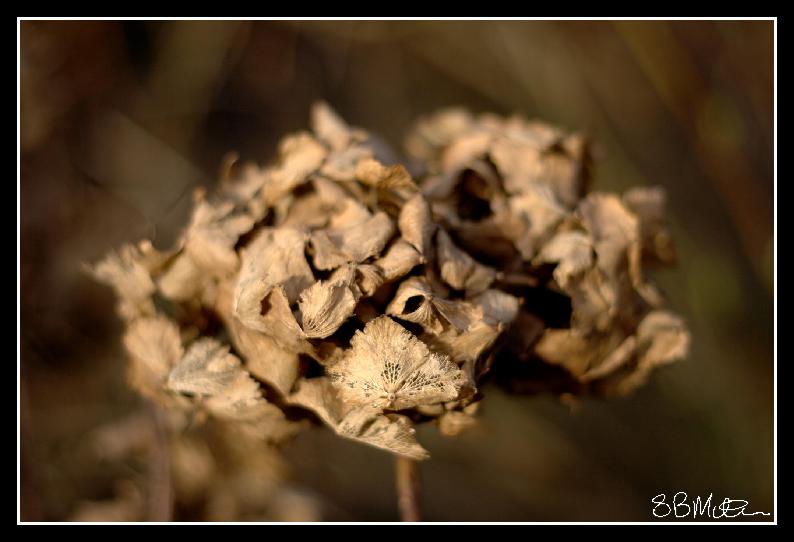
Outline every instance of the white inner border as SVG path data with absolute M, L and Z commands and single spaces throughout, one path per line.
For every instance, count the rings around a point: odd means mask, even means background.
M 17 446 L 17 524 L 31 525 L 52 524 L 77 525 L 130 525 L 149 524 L 204 525 L 210 523 L 226 525 L 242 524 L 263 525 L 313 525 L 315 522 L 180 522 L 176 523 L 132 522 L 21 522 L 20 497 L 20 369 L 21 362 L 20 339 L 21 328 L 20 275 L 21 264 L 20 255 L 20 162 L 21 158 L 20 137 L 20 40 L 21 22 L 27 20 L 248 20 L 330 20 L 334 21 L 407 20 L 459 20 L 482 21 L 527 20 L 597 20 L 601 21 L 624 20 L 701 20 L 774 21 L 773 38 L 774 43 L 773 60 L 773 170 L 774 174 L 773 273 L 774 340 L 773 399 L 774 406 L 773 419 L 773 496 L 774 520 L 766 522 L 713 521 L 707 522 L 684 521 L 678 522 L 514 522 L 424 522 L 418 525 L 478 524 L 531 525 L 541 524 L 560 525 L 712 525 L 724 523 L 758 525 L 777 524 L 778 511 L 777 486 L 777 281 L 777 17 L 586 17 L 544 18 L 462 17 L 453 18 L 431 17 L 278 17 L 261 18 L 253 17 L 32 17 L 17 17 L 17 245 Z M 327 525 L 412 525 L 398 522 L 334 522 Z

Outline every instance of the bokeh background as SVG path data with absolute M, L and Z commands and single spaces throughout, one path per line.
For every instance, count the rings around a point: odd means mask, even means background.
M 441 438 L 433 427 L 421 427 L 418 436 L 434 457 L 421 465 L 425 517 L 437 521 L 651 521 L 651 497 L 674 493 L 747 499 L 752 510 L 773 511 L 773 121 L 774 26 L 772 21 L 286 22 L 22 21 L 20 33 L 21 261 L 21 516 L 23 520 L 74 520 L 86 502 L 118 497 L 119 484 L 145 484 L 146 464 L 107 461 L 91 444 L 98 429 L 141 411 L 141 401 L 125 387 L 123 357 L 112 291 L 89 280 L 80 267 L 121 243 L 149 237 L 165 248 L 188 218 L 192 188 L 213 185 L 223 156 L 230 150 L 262 163 L 270 159 L 282 134 L 307 127 L 309 106 L 315 99 L 327 99 L 349 122 L 367 128 L 398 148 L 413 118 L 452 104 L 502 114 L 517 112 L 589 133 L 596 142 L 595 189 L 620 191 L 634 185 L 663 185 L 668 192 L 670 217 L 680 259 L 676 267 L 653 275 L 692 330 L 693 345 L 690 359 L 658 371 L 650 384 L 627 398 L 609 401 L 587 399 L 573 406 L 551 396 L 516 396 L 488 386 L 480 426 L 456 439 Z M 318 504 L 313 516 L 328 520 L 397 520 L 392 461 L 386 453 L 339 439 L 320 428 L 303 433 L 286 448 L 289 481 Z M 178 512 L 174 519 L 207 519 Z

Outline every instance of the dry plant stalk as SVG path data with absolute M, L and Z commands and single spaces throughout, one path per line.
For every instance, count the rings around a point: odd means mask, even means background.
M 418 515 L 405 468 L 430 456 L 415 438 L 414 424 L 434 421 L 443 434 L 452 436 L 473 425 L 484 378 L 494 372 L 502 382 L 522 381 L 523 389 L 547 389 L 569 393 L 625 394 L 646 381 L 652 369 L 684 357 L 690 338 L 682 318 L 664 309 L 662 295 L 644 276 L 643 267 L 671 264 L 675 255 L 664 218 L 665 193 L 659 188 L 634 188 L 621 196 L 588 191 L 590 162 L 586 138 L 537 122 L 449 109 L 419 120 L 406 138 L 406 150 L 419 170 L 383 163 L 385 154 L 364 130 L 350 127 L 322 102 L 312 108 L 312 131 L 289 135 L 280 142 L 278 159 L 267 167 L 229 162 L 216 194 L 196 191 L 193 215 L 177 245 L 163 252 L 146 241 L 120 248 L 90 269 L 95 277 L 115 288 L 119 313 L 128 325 L 123 341 L 129 356 L 129 380 L 136 389 L 168 410 L 191 414 L 178 419 L 210 417 L 225 421 L 242 434 L 277 445 L 317 418 L 340 436 L 395 453 L 405 517 Z M 550 381 L 538 367 L 556 368 Z
M 395 457 L 395 473 L 398 504 L 401 519 L 405 522 L 417 522 L 421 521 L 420 491 L 420 479 L 418 463 L 414 460 L 399 456 Z

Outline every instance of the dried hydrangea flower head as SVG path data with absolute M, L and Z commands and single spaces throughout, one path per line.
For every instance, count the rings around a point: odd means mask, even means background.
M 366 131 L 351 127 L 321 102 L 311 109 L 312 131 L 292 134 L 280 141 L 277 160 L 267 166 L 229 164 L 218 190 L 209 196 L 198 190 L 191 219 L 175 247 L 162 253 L 146 242 L 121 248 L 90 269 L 96 278 L 113 286 L 119 299 L 118 310 L 127 325 L 124 343 L 130 358 L 130 384 L 168 409 L 220 419 L 235 429 L 272 443 L 281 442 L 317 418 L 339 435 L 415 460 L 430 457 L 415 438 L 414 424 L 435 420 L 443 434 L 454 435 L 472 425 L 481 395 L 477 387 L 489 372 L 534 360 L 564 368 L 578 390 L 626 392 L 644 381 L 653 368 L 686 355 L 689 336 L 680 318 L 662 309 L 662 297 L 643 275 L 642 265 L 671 263 L 673 253 L 664 221 L 664 193 L 656 189 L 635 189 L 622 196 L 589 192 L 587 140 L 541 123 L 449 110 L 419 121 L 407 139 L 407 152 L 425 164 L 425 172 L 416 178 L 401 164 L 391 164 Z M 557 304 L 571 307 L 560 316 Z

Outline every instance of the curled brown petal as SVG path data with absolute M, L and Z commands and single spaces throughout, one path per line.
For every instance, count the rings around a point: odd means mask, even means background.
M 442 229 L 437 232 L 436 245 L 438 265 L 441 276 L 447 284 L 458 290 L 465 290 L 470 293 L 474 293 L 485 290 L 493 281 L 496 275 L 496 271 L 477 262 L 465 252 L 457 247 L 445 231 Z
M 421 194 L 417 193 L 404 204 L 400 212 L 398 220 L 398 225 L 402 238 L 412 245 L 419 253 L 427 259 L 430 257 L 432 246 L 432 237 L 436 227 L 433 220 L 429 204 Z
M 332 334 L 352 315 L 356 305 L 358 297 L 351 287 L 354 286 L 354 270 L 350 269 L 346 277 L 317 282 L 302 292 L 299 305 L 303 330 L 306 338 L 325 338 Z

